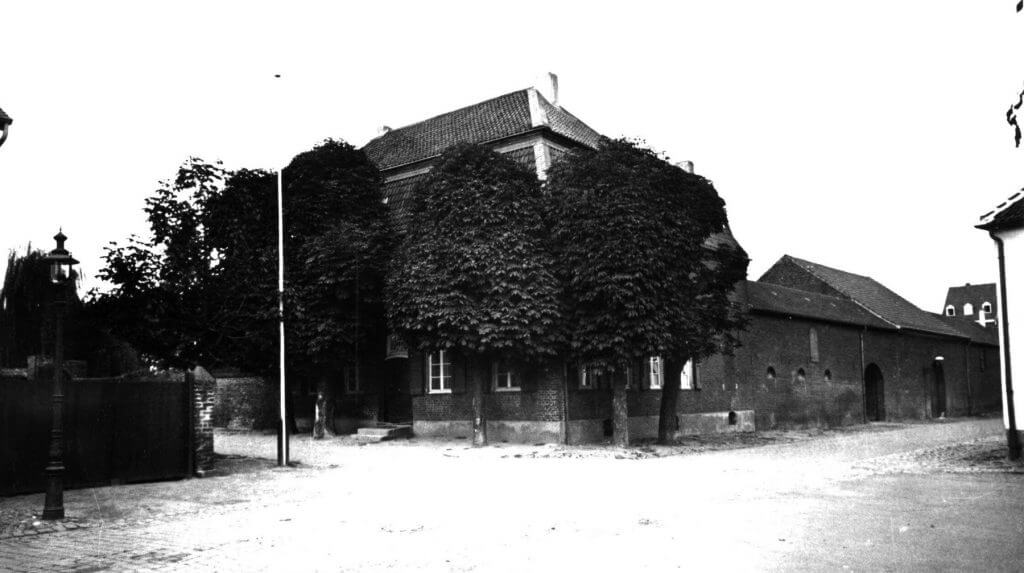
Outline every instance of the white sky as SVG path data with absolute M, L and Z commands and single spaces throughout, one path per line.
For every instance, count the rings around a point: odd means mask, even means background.
M 925 309 L 938 312 L 949 285 L 995 281 L 995 253 L 987 234 L 972 228 L 978 217 L 1024 185 L 1024 149 L 1015 150 L 1004 114 L 1024 81 L 1024 15 L 1014 14 L 1015 0 L 953 1 L 922 0 L 835 2 L 785 0 L 569 3 L 521 0 L 487 5 L 480 2 L 172 2 L 165 3 L 23 2 L 0 7 L 0 106 L 16 121 L 0 154 L 0 249 L 23 248 L 28 243 L 49 249 L 60 225 L 87 275 L 99 271 L 103 245 L 146 230 L 142 201 L 190 155 L 223 160 L 230 167 L 273 167 L 329 136 L 362 145 L 384 124 L 396 127 L 527 86 L 545 70 L 559 74 L 562 105 L 603 134 L 640 137 L 675 160 L 691 159 L 726 200 L 734 233 L 751 256 L 750 279 L 755 279 L 784 253 L 876 278 Z

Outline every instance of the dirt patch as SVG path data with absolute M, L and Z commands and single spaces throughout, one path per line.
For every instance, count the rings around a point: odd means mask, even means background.
M 907 452 L 879 457 L 859 463 L 854 468 L 876 473 L 900 473 L 919 474 L 942 473 L 1003 473 L 1024 475 L 1024 461 L 1019 460 L 1012 462 L 1006 459 L 1006 441 L 1000 436 L 990 436 L 966 442 L 930 448 L 923 448 Z

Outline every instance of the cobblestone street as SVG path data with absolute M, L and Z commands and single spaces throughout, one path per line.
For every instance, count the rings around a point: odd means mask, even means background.
M 971 419 L 929 424 L 878 424 L 850 431 L 767 433 L 755 437 L 695 439 L 675 448 L 644 446 L 632 448 L 498 445 L 474 450 L 464 442 L 413 440 L 360 446 L 345 437 L 315 443 L 306 436 L 292 439 L 297 468 L 273 468 L 273 435 L 218 433 L 219 470 L 210 478 L 67 491 L 67 520 L 55 525 L 31 518 L 42 506 L 42 494 L 0 499 L 0 569 L 7 571 L 135 571 L 218 570 L 405 571 L 656 570 L 721 567 L 732 570 L 931 570 L 1017 570 L 1024 561 L 1024 472 L 1001 461 L 1000 421 Z

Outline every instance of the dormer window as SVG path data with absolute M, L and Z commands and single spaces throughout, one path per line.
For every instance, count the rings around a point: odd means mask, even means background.
M 965 303 L 963 306 L 963 315 L 966 316 L 970 316 L 974 314 L 974 308 L 972 304 L 970 303 Z
M 951 316 L 951 317 L 956 315 L 955 311 L 955 307 L 952 305 L 947 305 L 945 309 L 945 315 L 947 316 Z
M 981 307 L 982 311 L 986 313 L 987 314 L 991 314 L 992 312 L 992 307 L 991 303 L 987 302 L 984 302 Z

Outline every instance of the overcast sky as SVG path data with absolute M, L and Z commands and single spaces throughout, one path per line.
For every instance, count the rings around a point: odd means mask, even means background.
M 98 272 L 103 245 L 145 230 L 144 199 L 190 155 L 223 160 L 228 167 L 274 167 L 330 136 L 362 146 L 383 125 L 397 127 L 534 84 L 543 71 L 559 74 L 562 105 L 605 135 L 640 137 L 675 160 L 691 159 L 726 200 L 733 232 L 752 258 L 749 277 L 755 279 L 784 253 L 875 278 L 925 309 L 938 312 L 949 285 L 995 281 L 995 253 L 988 235 L 973 228 L 980 216 L 1024 185 L 1024 149 L 1016 150 L 1004 114 L 1024 82 L 1024 15 L 1014 14 L 1015 0 L 961 1 L 916 0 L 843 2 L 789 1 L 559 3 L 522 0 L 484 6 L 482 2 L 234 3 L 22 2 L 0 10 L 0 106 L 16 121 L 0 154 L 0 248 L 49 247 L 60 225 L 87 275 Z

